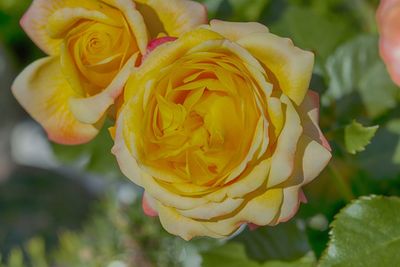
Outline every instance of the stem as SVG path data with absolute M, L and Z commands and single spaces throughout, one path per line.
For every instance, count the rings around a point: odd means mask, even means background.
M 348 202 L 349 202 L 354 199 L 355 199 L 355 197 L 352 191 L 346 182 L 344 178 L 340 173 L 334 163 L 330 163 L 332 164 L 329 164 L 328 169 L 332 177 L 337 189 L 344 199 Z

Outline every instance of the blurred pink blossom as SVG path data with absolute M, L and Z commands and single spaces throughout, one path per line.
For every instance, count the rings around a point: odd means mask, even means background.
M 388 69 L 392 79 L 396 84 L 400 86 L 400 0 L 381 0 L 381 2 L 377 12 L 377 19 L 379 30 L 381 35 L 380 42 L 380 53 Z

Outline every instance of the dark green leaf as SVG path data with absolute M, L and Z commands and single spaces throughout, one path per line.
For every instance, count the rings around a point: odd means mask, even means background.
M 280 224 L 273 227 L 261 227 L 254 231 L 246 230 L 242 234 L 235 238 L 235 241 L 239 241 L 245 245 L 246 251 L 251 258 L 261 262 L 268 260 L 294 260 L 301 257 L 311 250 L 306 235 L 302 226 L 301 221 L 292 220 L 289 222 Z
M 372 66 L 373 68 L 379 60 L 378 47 L 378 41 L 377 36 L 369 35 L 361 35 L 347 42 L 338 48 L 329 58 L 326 65 L 327 74 L 330 81 L 328 90 L 322 99 L 325 105 L 334 100 L 349 94 L 357 89 L 364 76 Z
M 295 44 L 303 49 L 308 49 L 316 53 L 317 57 L 324 60 L 332 53 L 337 46 L 351 34 L 351 30 L 343 21 L 336 18 L 328 18 L 317 13 L 310 8 L 293 6 L 289 6 L 280 20 L 276 24 L 272 25 L 271 29 L 274 33 L 291 38 Z
M 262 264 L 258 263 L 247 258 L 244 248 L 241 244 L 237 243 L 228 243 L 223 246 L 215 248 L 202 254 L 203 258 L 203 267 L 252 267 L 309 267 L 313 266 L 315 261 L 312 256 L 305 257 L 297 261 L 293 262 L 288 262 L 276 261 L 266 262 Z
M 346 207 L 337 215 L 332 227 L 330 243 L 325 255 L 321 260 L 320 265 L 322 267 L 336 266 L 337 267 L 344 266 L 359 267 L 388 267 L 397 266 L 400 261 L 400 230 L 399 226 L 400 222 L 400 198 L 394 197 L 370 196 L 372 197 L 364 197 L 355 201 Z
M 385 66 L 381 60 L 377 60 L 377 62 L 367 69 L 365 73 L 361 77 L 359 84 L 359 92 L 363 101 L 364 106 L 365 106 L 369 116 L 373 118 L 381 115 L 390 109 L 394 108 L 396 105 L 399 93 L 399 89 L 391 80 Z

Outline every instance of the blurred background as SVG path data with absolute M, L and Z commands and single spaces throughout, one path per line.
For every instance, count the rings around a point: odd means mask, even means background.
M 378 40 L 375 12 L 379 0 L 205 0 L 212 18 L 236 21 L 259 21 L 268 26 L 273 33 L 292 38 L 297 46 L 313 51 L 316 55 L 316 66 L 311 88 L 319 92 L 322 98 L 321 124 L 334 149 L 334 159 L 328 169 L 305 190 L 310 203 L 303 205 L 293 221 L 274 227 L 266 227 L 253 231 L 246 230 L 232 239 L 219 241 L 203 238 L 188 242 L 169 235 L 161 227 L 157 219 L 144 217 L 141 208 L 141 191 L 120 173 L 110 152 L 113 143 L 106 130 L 90 144 L 72 147 L 51 144 L 40 127 L 22 110 L 11 94 L 10 87 L 17 74 L 30 63 L 44 55 L 20 29 L 19 20 L 31 2 L 30 0 L 0 0 L 0 265 L 16 267 L 21 266 L 105 266 L 109 267 L 150 266 L 309 266 L 324 253 L 329 239 L 329 225 L 338 211 L 354 198 L 368 194 L 400 195 L 400 125 L 399 90 L 390 80 L 378 53 Z M 347 154 L 343 129 L 355 119 L 367 126 L 380 125 L 377 135 L 365 151 L 356 155 Z

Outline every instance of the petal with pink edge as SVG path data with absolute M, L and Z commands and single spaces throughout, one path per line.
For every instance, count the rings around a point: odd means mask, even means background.
M 46 53 L 50 55 L 54 55 L 58 53 L 60 45 L 62 41 L 61 39 L 54 39 L 50 37 L 47 31 L 47 25 L 48 19 L 59 7 L 65 0 L 34 0 L 28 10 L 21 19 L 20 23 L 22 27 L 28 35 L 34 42 L 34 43 Z
M 298 114 L 301 114 L 301 118 L 304 131 L 304 134 L 308 136 L 312 139 L 318 142 L 322 145 L 329 151 L 332 151 L 329 143 L 325 137 L 320 129 L 319 124 L 319 114 L 320 104 L 319 97 L 318 93 L 310 90 L 306 96 L 303 102 L 300 107 L 301 112 Z
M 144 191 L 142 202 L 142 207 L 145 214 L 150 217 L 156 217 L 158 216 L 157 207 L 156 201 L 148 194 L 145 192 Z
M 93 124 L 84 124 L 78 121 L 70 111 L 68 101 L 76 94 L 65 79 L 61 70 L 58 57 L 48 57 L 37 61 L 26 68 L 16 79 L 12 87 L 13 94 L 22 106 L 26 109 L 29 114 L 43 126 L 52 141 L 62 144 L 72 145 L 86 143 L 95 137 L 99 131 Z

